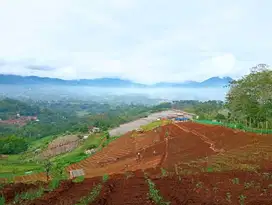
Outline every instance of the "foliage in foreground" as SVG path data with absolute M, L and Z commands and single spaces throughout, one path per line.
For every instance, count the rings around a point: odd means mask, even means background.
M 26 192 L 20 193 L 22 194 L 17 194 L 14 199 L 13 202 L 13 204 L 20 204 L 22 200 L 23 201 L 26 200 L 26 201 L 30 201 L 40 197 L 44 194 L 45 189 L 41 186 L 37 189 L 33 190 L 33 189 Z
M 0 196 L 0 205 L 5 205 L 5 200 L 4 196 Z
M 108 174 L 104 174 L 102 178 L 102 182 L 95 186 L 88 195 L 82 198 L 81 199 L 76 205 L 87 205 L 93 202 L 99 195 L 102 188 L 102 184 L 103 182 L 104 183 L 109 180 L 109 176 Z
M 77 205 L 87 205 L 93 202 L 98 196 L 99 195 L 102 188 L 102 184 L 101 183 L 97 185 L 96 185 L 87 196 L 83 197 Z
M 147 179 L 147 181 L 149 188 L 149 194 L 148 192 L 149 197 L 155 204 L 160 205 L 168 205 L 172 204 L 170 202 L 166 202 L 164 201 L 162 196 L 160 195 L 159 190 L 156 189 L 154 182 L 153 182 L 149 179 Z
M 74 183 L 78 183 L 83 182 L 85 178 L 83 177 L 85 176 L 78 176 L 80 177 L 76 177 L 73 181 Z

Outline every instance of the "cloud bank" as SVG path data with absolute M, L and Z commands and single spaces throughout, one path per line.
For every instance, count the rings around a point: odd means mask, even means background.
M 5 74 L 34 75 L 67 79 L 113 77 L 117 77 L 147 84 L 165 81 L 170 82 L 180 82 L 190 80 L 200 81 L 213 76 L 229 76 L 235 78 L 249 72 L 249 68 L 259 63 L 271 64 L 272 39 L 271 14 L 270 10 L 272 3 L 268 0 L 259 1 L 255 0 L 224 0 L 220 1 L 212 0 L 205 1 L 199 0 L 188 1 L 172 0 L 168 1 L 156 0 L 103 0 L 95 1 L 83 0 L 79 1 L 69 0 L 1 0 L 0 5 L 0 73 Z

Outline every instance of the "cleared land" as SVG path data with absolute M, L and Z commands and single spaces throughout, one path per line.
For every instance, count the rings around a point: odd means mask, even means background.
M 29 202 L 29 204 L 63 204 L 60 199 L 66 200 L 64 204 L 74 204 L 88 195 L 92 195 L 92 200 L 89 204 L 153 204 L 165 201 L 175 205 L 188 204 L 246 204 L 259 205 L 272 204 L 272 135 L 259 135 L 252 133 L 248 133 L 219 126 L 198 124 L 191 122 L 183 122 L 185 123 L 169 124 L 143 133 L 129 132 L 114 141 L 94 155 L 80 162 L 67 167 L 67 170 L 82 168 L 86 174 L 86 179 L 80 183 L 74 183 L 68 180 L 58 189 Z M 16 179 L 20 181 L 29 181 L 44 180 L 43 176 L 29 175 L 27 179 Z M 109 181 L 102 180 L 105 174 L 109 174 Z M 137 153 L 140 153 L 140 159 L 137 159 Z
M 145 118 L 143 118 L 124 124 L 120 125 L 118 128 L 115 128 L 111 130 L 109 132 L 111 136 L 117 136 L 122 135 L 128 132 L 139 128 L 152 122 L 157 120 L 159 118 L 165 118 L 169 116 L 175 115 L 178 113 L 187 115 L 185 116 L 191 118 L 192 118 L 192 114 L 190 114 L 183 112 L 179 110 L 166 110 L 168 111 L 157 112 L 159 113 L 154 113 Z

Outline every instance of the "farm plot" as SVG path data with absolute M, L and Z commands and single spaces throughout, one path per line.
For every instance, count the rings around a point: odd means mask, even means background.
M 69 205 L 73 205 L 80 201 L 80 199 L 88 194 L 92 188 L 102 181 L 102 177 L 94 177 L 96 178 L 89 179 L 85 179 L 84 181 L 77 183 L 71 181 L 67 181 L 63 182 L 59 188 L 52 192 L 43 195 L 42 197 L 28 203 L 28 205 L 49 205 L 47 204 L 54 205 L 64 205 L 62 204 Z
M 124 175 L 116 176 L 111 176 L 108 182 L 104 185 L 100 194 L 96 201 L 91 205 L 99 205 L 103 204 L 112 205 L 129 205 L 127 204 L 139 205 L 146 204 L 146 205 L 150 204 L 154 204 L 148 197 L 148 195 L 149 189 L 144 177 L 144 173 L 140 171 L 133 172 L 133 176 L 129 177 Z
M 15 197 L 15 196 L 19 194 L 27 191 L 31 189 L 37 188 L 40 185 L 36 182 L 35 184 L 27 184 L 23 183 L 11 184 L 7 184 L 3 186 L 0 190 L 0 195 L 2 195 L 7 203 L 12 201 Z
M 132 143 L 133 139 L 128 137 L 120 137 L 120 138 L 114 141 L 104 148 L 99 152 L 88 158 L 79 162 L 80 163 L 73 164 L 67 168 L 67 170 L 78 169 L 90 170 L 103 167 L 109 164 L 114 163 L 118 160 L 124 159 L 125 158 L 131 156 L 134 151 L 134 147 Z
M 44 158 L 48 158 L 59 155 L 60 154 L 72 151 L 73 150 L 79 145 L 80 141 L 80 140 L 77 136 L 73 135 L 69 135 L 71 136 L 60 137 L 52 141 L 48 146 L 46 150 L 41 153 L 41 157 Z
M 267 205 L 272 203 L 272 175 L 265 172 L 256 173 L 246 172 L 236 172 L 213 173 L 204 173 L 200 175 L 180 176 L 165 177 L 153 180 L 160 192 L 162 197 L 167 201 L 171 201 L 171 205 L 190 204 L 238 204 L 249 204 L 256 205 L 258 204 Z
M 235 130 L 217 125 L 207 125 L 196 123 L 191 122 L 188 122 L 184 123 L 178 123 L 178 125 L 183 127 L 191 131 L 196 131 L 203 135 L 207 137 L 214 142 L 216 147 L 219 149 L 224 148 L 222 149 L 227 150 L 241 147 L 259 140 L 259 139 L 263 137 L 254 133 L 249 133 L 238 130 Z
M 161 165 L 164 167 L 173 169 L 177 163 L 193 160 L 204 156 L 208 156 L 216 153 L 211 149 L 210 150 L 210 145 L 204 142 L 197 136 L 190 132 L 188 132 L 184 131 L 173 125 L 168 125 L 172 127 L 167 128 L 170 130 L 169 135 L 168 146 L 166 152 L 168 153 L 166 158 L 163 164 Z

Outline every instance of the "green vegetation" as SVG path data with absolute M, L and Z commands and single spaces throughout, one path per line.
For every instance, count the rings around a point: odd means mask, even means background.
M 36 172 L 43 171 L 42 165 L 37 162 L 33 161 L 32 163 L 31 161 L 27 162 L 23 160 L 22 159 L 20 155 L 9 155 L 7 158 L 3 159 L 0 160 L 0 171 L 1 169 L 0 177 L 9 178 L 12 180 L 14 175 L 23 175 L 28 171 L 35 170 Z
M 196 120 L 194 121 L 200 123 L 204 124 L 219 125 L 227 127 L 234 129 L 238 129 L 243 130 L 249 132 L 257 133 L 262 134 L 260 133 L 267 134 L 272 134 L 272 129 L 260 129 L 248 127 L 246 125 L 239 123 L 235 124 L 233 123 L 229 123 L 225 121 L 219 121 L 203 120 Z
M 159 190 L 157 190 L 154 183 L 149 179 L 147 179 L 147 181 L 149 188 L 149 197 L 155 204 L 160 205 L 167 205 L 171 204 L 170 202 L 166 202 L 164 201 L 162 196 L 160 195 Z
M 188 112 L 195 113 L 198 117 L 199 122 L 203 123 L 224 125 L 225 126 L 236 129 L 242 129 L 249 132 L 266 133 L 272 133 L 272 71 L 266 64 L 261 64 L 251 69 L 251 73 L 249 75 L 245 76 L 238 80 L 232 81 L 229 86 L 230 88 L 227 94 L 225 103 L 222 101 L 210 101 L 202 102 L 193 100 L 185 101 L 173 101 L 173 108 L 184 110 Z
M 244 205 L 245 204 L 245 200 L 247 197 L 243 195 L 240 195 L 239 197 L 239 201 L 240 205 Z
M 145 131 L 149 131 L 161 126 L 166 124 L 170 122 L 166 120 L 157 120 L 159 121 L 155 121 L 143 126 L 141 126 L 141 129 Z
M 24 138 L 28 138 L 29 142 L 48 136 L 54 136 L 65 133 L 84 133 L 88 132 L 88 126 L 95 126 L 100 128 L 105 131 L 111 128 L 117 127 L 121 124 L 146 116 L 151 113 L 167 109 L 171 104 L 164 103 L 154 106 L 127 104 L 112 105 L 105 103 L 78 101 L 53 101 L 49 102 L 45 101 L 28 101 L 24 102 L 11 99 L 4 99 L 0 101 L 0 119 L 5 120 L 20 118 L 16 115 L 19 114 L 22 116 L 37 116 L 38 121 L 28 121 L 26 125 L 22 126 L 2 123 L 0 123 L 0 137 L 18 136 Z M 78 114 L 84 112 L 84 115 Z
M 85 176 L 78 176 L 80 177 L 76 177 L 73 181 L 75 183 L 79 183 L 83 182 L 85 178 L 83 177 Z
M 99 195 L 102 188 L 102 184 L 106 182 L 107 180 L 108 182 L 109 176 L 108 174 L 104 174 L 102 178 L 102 183 L 100 183 L 94 187 L 93 188 L 90 193 L 86 196 L 82 198 L 81 199 L 77 205 L 87 205 L 93 202 Z
M 93 202 L 99 195 L 102 188 L 102 184 L 99 184 L 95 186 L 89 194 L 89 195 L 86 196 L 81 199 L 79 203 L 76 204 L 79 205 L 87 205 Z
M 40 197 L 44 194 L 45 189 L 41 186 L 37 189 L 33 189 L 26 192 L 20 193 L 22 194 L 17 194 L 14 199 L 13 202 L 13 204 L 21 204 L 22 201 L 27 200 L 25 201 L 30 201 L 36 199 Z
M 54 163 L 59 164 L 64 167 L 69 165 L 80 161 L 85 159 L 90 156 L 89 155 L 84 153 L 84 151 L 90 149 L 94 148 L 98 148 L 101 143 L 102 143 L 103 140 L 104 139 L 99 136 L 101 135 L 90 135 L 83 143 L 71 152 L 66 153 L 52 158 L 51 161 Z
M 162 168 L 161 169 L 162 177 L 164 177 L 168 176 L 168 174 L 166 170 Z
M 28 146 L 28 142 L 23 138 L 21 138 L 14 136 L 11 136 L 7 137 L 0 137 L 0 154 L 17 154 L 27 150 Z
M 5 205 L 5 199 L 3 195 L 1 195 L 0 198 L 0 205 Z
M 173 108 L 178 109 L 180 109 L 188 112 L 197 114 L 199 118 L 197 119 L 201 120 L 205 120 L 205 119 L 209 120 L 213 120 L 219 118 L 225 118 L 223 117 L 227 116 L 227 112 L 224 106 L 224 102 L 223 101 L 219 101 L 213 100 L 204 102 L 193 100 L 183 100 L 179 101 L 173 101 Z
M 272 128 L 272 70 L 269 70 L 268 65 L 261 64 L 251 69 L 251 73 L 241 79 L 234 81 L 230 83 L 230 89 L 227 96 L 226 101 L 227 99 L 226 105 L 229 110 L 229 120 L 235 122 L 235 124 L 240 124 L 246 126 L 244 127 L 263 129 L 263 130 Z
M 103 177 L 102 182 L 103 180 L 103 183 L 107 181 L 108 181 L 109 177 L 109 175 L 108 174 L 104 174 Z
M 60 183 L 60 180 L 55 178 L 56 179 L 52 179 L 49 184 L 49 190 L 52 191 L 59 187 Z

